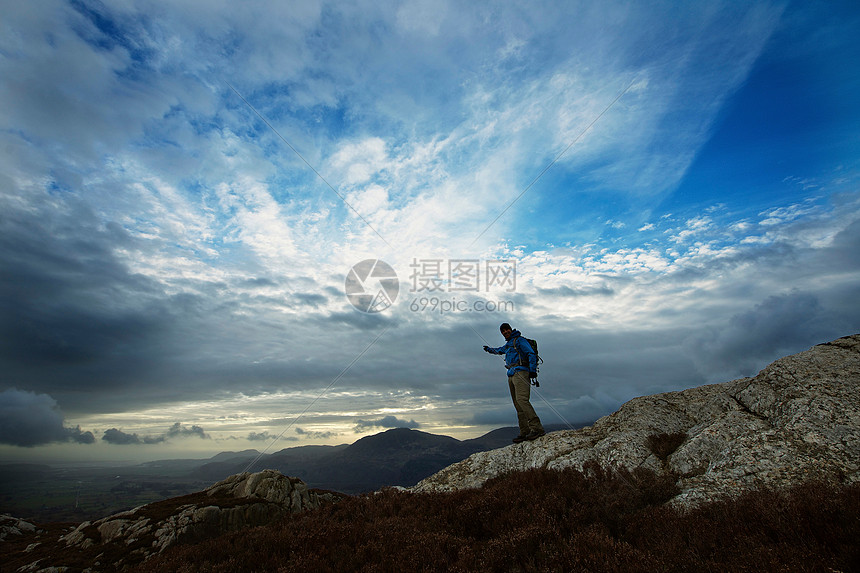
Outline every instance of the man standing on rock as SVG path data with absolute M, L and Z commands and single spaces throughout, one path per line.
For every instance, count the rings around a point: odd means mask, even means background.
M 522 337 L 519 330 L 515 330 L 507 323 L 503 323 L 500 327 L 500 332 L 507 341 L 502 347 L 494 348 L 485 345 L 483 349 L 488 353 L 505 356 L 509 387 L 513 403 L 517 413 L 520 433 L 512 442 L 517 443 L 538 438 L 546 434 L 540 420 L 530 402 L 530 378 L 537 378 L 537 356 L 528 341 Z

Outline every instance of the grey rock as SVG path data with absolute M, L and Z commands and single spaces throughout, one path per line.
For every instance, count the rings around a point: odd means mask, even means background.
M 23 520 L 13 517 L 8 514 L 2 514 L 0 517 L 0 542 L 11 536 L 19 536 L 23 534 L 36 531 L 36 526 L 33 524 Z
M 299 479 L 285 476 L 274 470 L 265 470 L 260 472 L 237 474 L 217 483 L 200 493 L 146 505 L 92 522 L 86 521 L 59 538 L 59 542 L 67 548 L 84 551 L 91 550 L 105 555 L 109 546 L 125 548 L 112 553 L 123 556 L 118 561 L 105 565 L 106 570 L 120 570 L 161 552 L 177 543 L 194 542 L 245 528 L 268 524 L 287 515 L 320 507 L 320 496 L 310 489 Z M 102 570 L 96 566 L 93 571 Z
M 449 491 L 480 486 L 487 480 L 513 470 L 536 468 L 581 468 L 589 461 L 632 469 L 642 467 L 674 476 L 681 492 L 671 503 L 683 506 L 690 506 L 760 487 L 786 487 L 814 478 L 850 483 L 860 478 L 860 334 L 845 337 L 775 361 L 753 377 L 679 391 L 635 398 L 588 428 L 550 433 L 540 439 L 474 455 L 419 482 L 411 492 Z M 677 448 L 660 458 L 648 440 L 663 434 L 678 436 Z

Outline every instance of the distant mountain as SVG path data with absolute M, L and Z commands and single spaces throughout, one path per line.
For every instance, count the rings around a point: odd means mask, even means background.
M 288 448 L 275 453 L 262 455 L 255 450 L 247 450 L 238 454 L 233 452 L 222 452 L 205 463 L 199 464 L 191 473 L 192 477 L 206 481 L 217 481 L 245 470 L 258 471 L 264 467 L 269 468 L 269 460 L 276 459 L 279 466 L 299 468 L 314 464 L 320 459 L 332 454 L 347 447 L 347 445 L 329 446 L 317 445 Z M 259 455 L 261 459 L 253 463 L 253 467 L 247 468 Z M 247 453 L 252 453 L 252 455 L 243 455 Z
M 307 468 L 304 478 L 310 486 L 349 493 L 356 493 L 376 490 L 383 486 L 401 485 L 406 486 L 413 485 L 425 477 L 478 451 L 483 450 L 450 437 L 431 434 L 412 429 L 398 428 L 360 439 L 343 450 L 323 459 L 317 465 Z
M 210 458 L 206 459 L 171 459 L 157 460 L 141 463 L 139 467 L 152 468 L 158 468 L 170 471 L 194 471 L 205 463 L 218 463 L 229 462 L 238 463 L 238 460 L 244 459 L 249 460 L 259 455 L 258 451 L 254 449 L 250 449 L 237 452 L 221 452 Z
M 249 456 L 231 456 L 222 454 L 195 469 L 191 475 L 198 479 L 213 481 L 247 470 L 275 469 L 286 475 L 300 477 L 309 487 L 353 494 L 376 490 L 385 486 L 411 486 L 434 473 L 475 453 L 507 446 L 518 432 L 516 428 L 508 427 L 495 430 L 477 438 L 462 441 L 448 436 L 443 436 L 405 428 L 397 428 L 362 438 L 350 445 L 328 446 L 305 446 L 285 449 L 263 457 L 248 469 Z
M 255 449 L 249 449 L 238 452 L 222 452 L 210 458 L 210 462 L 218 462 L 243 458 L 253 458 L 259 455 L 261 453 Z

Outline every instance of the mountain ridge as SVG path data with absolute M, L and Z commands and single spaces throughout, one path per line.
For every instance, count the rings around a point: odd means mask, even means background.
M 310 487 L 352 494 L 373 491 L 385 486 L 412 486 L 425 477 L 478 451 L 500 447 L 508 443 L 516 433 L 515 427 L 494 430 L 476 438 L 461 440 L 448 436 L 429 433 L 413 429 L 395 428 L 364 437 L 352 443 L 333 446 L 302 446 L 284 449 L 262 457 L 249 468 L 248 458 L 229 459 L 203 464 L 191 474 L 198 479 L 217 480 L 247 470 L 274 469 L 286 475 L 299 476 Z
M 222 479 L 228 476 L 246 470 L 258 471 L 263 468 L 276 470 L 286 475 L 299 476 L 309 487 L 353 494 L 375 491 L 384 486 L 410 487 L 431 474 L 476 452 L 498 448 L 509 444 L 518 431 L 516 427 L 505 427 L 494 430 L 476 438 L 461 440 L 445 435 L 434 434 L 415 429 L 394 428 L 361 438 L 353 443 L 334 446 L 304 446 L 284 449 L 262 458 L 250 468 L 245 460 L 206 465 L 205 470 L 215 470 L 207 474 L 203 468 L 194 474 L 197 478 Z M 551 429 L 561 426 L 547 425 Z

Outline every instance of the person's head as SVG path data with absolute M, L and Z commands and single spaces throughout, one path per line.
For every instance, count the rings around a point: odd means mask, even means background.
M 506 340 L 509 339 L 512 333 L 512 328 L 509 323 L 504 323 L 500 325 L 500 331 Z

